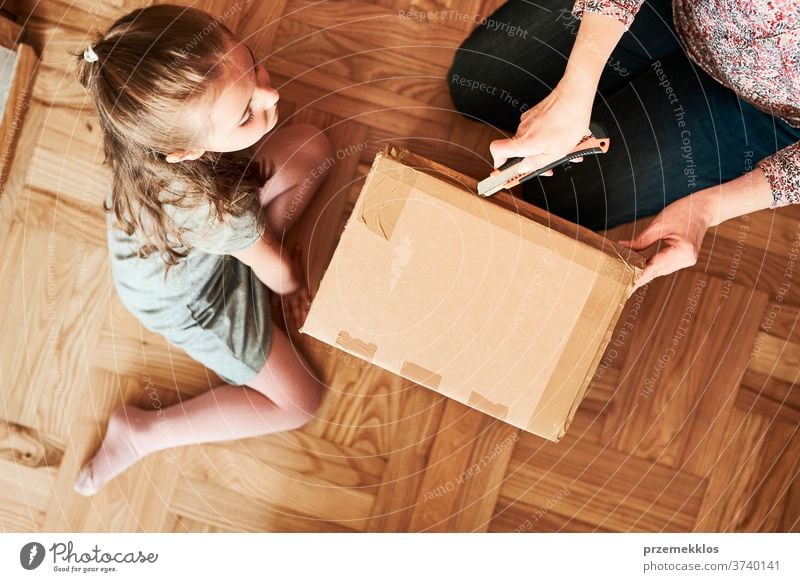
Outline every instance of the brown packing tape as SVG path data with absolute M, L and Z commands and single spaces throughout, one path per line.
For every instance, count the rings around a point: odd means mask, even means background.
M 599 278 L 597 279 L 566 343 L 563 351 L 534 412 L 525 429 L 555 441 L 562 438 L 584 396 L 593 375 L 609 341 L 620 313 L 626 302 L 627 295 L 620 297 L 620 283 Z M 579 351 L 588 344 L 583 338 L 597 335 L 599 329 L 603 329 L 601 343 L 587 363 L 587 367 L 576 365 L 580 362 L 586 361 L 586 354 Z M 578 395 L 564 390 L 564 386 L 581 386 Z M 609 312 L 607 307 L 616 300 L 615 307 Z M 564 422 L 553 423 L 552 418 L 564 419 Z M 597 314 L 604 314 L 602 320 L 598 321 Z
M 404 148 L 390 144 L 384 148 L 384 155 L 392 159 L 400 162 L 404 165 L 419 170 L 424 171 L 442 180 L 448 181 L 460 188 L 468 191 L 472 193 L 477 193 L 477 180 L 431 160 L 417 155 Z
M 495 417 L 501 419 L 505 419 L 509 410 L 508 406 L 492 402 L 475 391 L 471 391 L 469 397 L 467 405 L 482 411 Z
M 409 379 L 418 384 L 433 388 L 439 387 L 442 377 L 436 373 L 412 362 L 404 361 L 401 368 L 400 375 Z
M 339 331 L 336 341 L 336 344 L 348 351 L 357 355 L 369 361 L 374 357 L 377 350 L 377 345 L 373 343 L 369 343 L 353 337 L 346 331 Z
M 375 182 L 364 185 L 362 200 L 360 202 L 360 210 L 359 217 L 368 230 L 377 234 L 386 240 L 390 239 L 396 225 L 405 205 L 406 198 L 402 192 L 397 193 L 403 183 L 393 179 L 407 168 L 398 168 L 391 164 L 384 163 L 377 158 L 373 165 L 374 176 L 372 178 Z

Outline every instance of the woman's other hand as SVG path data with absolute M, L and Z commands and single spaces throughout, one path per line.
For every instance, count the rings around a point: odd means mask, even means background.
M 772 208 L 775 199 L 769 182 L 760 166 L 751 171 L 718 186 L 707 188 L 680 199 L 667 206 L 638 237 L 631 241 L 617 241 L 635 250 L 643 250 L 659 240 L 665 240 L 666 247 L 648 260 L 646 267 L 632 292 L 657 277 L 666 275 L 696 263 L 706 231 L 724 221 L 764 209 Z
M 616 241 L 636 251 L 644 250 L 659 241 L 664 241 L 664 246 L 654 255 L 648 259 L 644 270 L 632 290 L 631 294 L 654 279 L 696 264 L 704 237 L 712 221 L 711 208 L 706 197 L 701 196 L 697 193 L 677 200 L 664 208 L 640 234 L 632 240 L 622 240 Z

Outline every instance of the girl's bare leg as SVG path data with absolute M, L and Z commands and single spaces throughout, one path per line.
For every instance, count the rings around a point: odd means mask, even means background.
M 311 199 L 317 192 L 335 161 L 335 156 L 331 142 L 317 127 L 307 124 L 299 124 L 283 128 L 265 137 L 255 148 L 254 158 L 263 164 L 271 163 L 274 175 L 265 183 L 260 192 L 260 202 L 265 211 L 272 238 L 282 242 L 285 233 L 303 212 Z M 272 310 L 289 330 L 297 330 L 304 321 L 310 305 L 310 294 L 306 284 L 302 289 L 288 295 L 271 294 Z M 301 248 L 286 250 L 286 258 L 291 257 L 295 272 L 305 280 Z
M 296 429 L 309 421 L 319 406 L 323 388 L 306 361 L 293 347 L 284 332 L 272 323 L 272 343 L 267 361 L 256 377 L 244 386 L 224 384 L 184 402 L 175 404 L 159 411 L 142 409 L 132 405 L 124 405 L 112 415 L 104 441 L 95 455 L 82 469 L 74 485 L 75 490 L 83 495 L 93 495 L 107 482 L 145 456 L 157 451 L 183 445 L 231 440 Z
M 284 232 L 296 221 L 319 188 L 329 170 L 335 162 L 333 147 L 327 137 L 315 125 L 299 124 L 286 127 L 267 135 L 256 148 L 255 157 L 272 161 L 274 175 L 265 184 L 260 193 L 261 206 L 266 210 L 268 224 L 277 239 L 281 240 Z

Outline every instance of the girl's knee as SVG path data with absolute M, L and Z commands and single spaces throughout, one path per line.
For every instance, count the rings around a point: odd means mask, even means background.
M 334 152 L 332 143 L 325 133 L 319 128 L 311 124 L 298 124 L 291 127 L 295 134 L 294 136 L 299 150 L 300 150 L 309 157 L 318 161 L 322 161 L 333 157 Z
M 333 144 L 324 132 L 318 131 L 311 139 L 308 143 L 309 152 L 312 157 L 317 160 L 323 173 L 327 174 L 330 169 L 336 161 Z
M 292 429 L 299 428 L 307 424 L 316 417 L 316 414 L 322 404 L 323 385 L 315 380 L 313 380 L 295 397 L 287 408 L 286 412 L 289 417 Z
M 295 135 L 298 154 L 296 161 L 292 166 L 298 183 L 303 183 L 310 178 L 315 182 L 319 182 L 336 162 L 336 158 L 332 142 L 323 131 L 311 124 L 302 124 L 295 126 L 298 131 Z
M 297 407 L 305 414 L 311 417 L 317 412 L 321 405 L 324 388 L 323 384 L 313 377 L 310 377 L 301 395 L 296 403 Z

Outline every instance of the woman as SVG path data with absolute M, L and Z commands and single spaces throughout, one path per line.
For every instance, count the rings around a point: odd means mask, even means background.
M 612 146 L 603 156 L 523 184 L 526 200 L 594 230 L 604 229 L 661 212 L 635 240 L 620 242 L 640 251 L 663 239 L 663 249 L 650 259 L 636 286 L 696 263 L 706 229 L 728 219 L 759 210 L 800 202 L 800 38 L 800 0 L 616 0 L 579 0 L 575 2 L 545 0 L 534 3 L 510 1 L 485 20 L 460 47 L 449 75 L 452 98 L 459 112 L 516 134 L 513 138 L 493 141 L 490 148 L 496 167 L 510 157 L 524 157 L 527 169 L 535 169 L 563 156 L 586 134 L 590 119 L 600 121 L 609 130 Z M 510 26 L 519 26 L 526 34 L 504 35 Z

